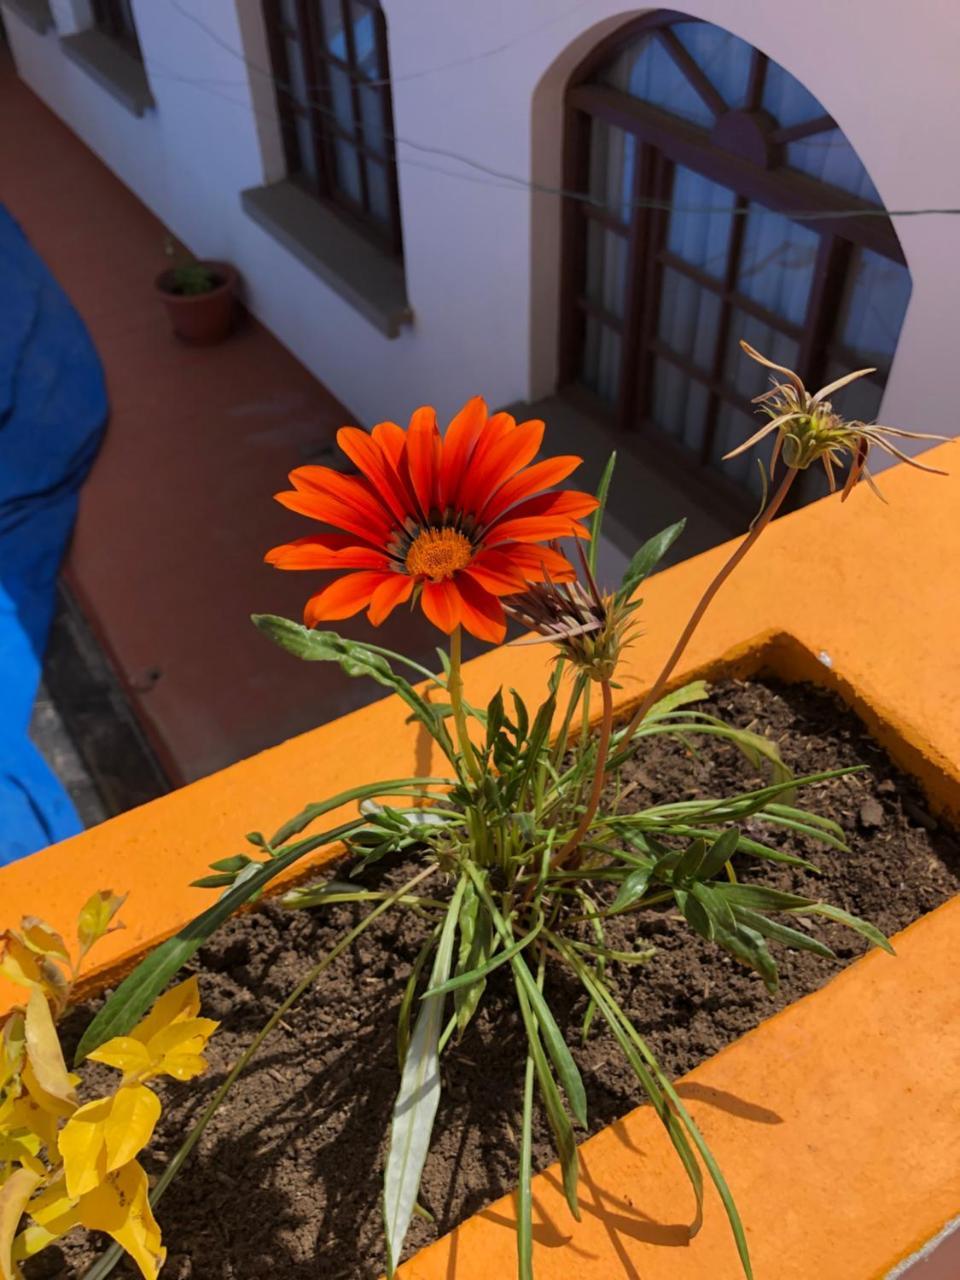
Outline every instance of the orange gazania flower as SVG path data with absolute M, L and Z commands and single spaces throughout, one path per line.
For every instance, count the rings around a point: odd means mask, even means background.
M 304 614 L 306 625 L 353 616 L 366 606 L 370 623 L 380 625 L 396 606 L 418 596 L 425 615 L 446 634 L 460 625 L 479 638 L 499 642 L 505 634 L 505 616 L 499 598 L 524 591 L 533 582 L 570 580 L 575 574 L 563 555 L 538 543 L 567 536 L 590 537 L 580 520 L 598 505 L 593 495 L 574 491 L 546 492 L 580 465 L 580 457 L 564 456 L 530 464 L 540 448 L 545 425 L 537 420 L 519 424 L 507 413 L 488 416 L 486 403 L 476 396 L 456 415 L 442 438 L 432 407 L 415 411 L 406 432 L 393 422 L 379 423 L 370 433 L 346 426 L 336 435 L 339 446 L 362 474 L 356 478 L 322 466 L 303 466 L 289 474 L 294 490 L 275 495 L 284 506 L 345 532 L 316 534 L 272 549 L 264 558 L 280 569 L 350 570 L 308 600 Z

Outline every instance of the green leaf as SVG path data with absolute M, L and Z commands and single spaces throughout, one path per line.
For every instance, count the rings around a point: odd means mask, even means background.
M 706 842 L 701 838 L 696 838 L 682 855 L 674 871 L 674 882 L 686 882 L 699 874 L 707 851 Z
M 210 888 L 222 887 L 234 884 L 236 877 L 235 873 L 217 873 L 201 877 L 190 882 L 191 887 Z
M 504 963 L 509 962 L 524 949 L 534 941 L 544 924 L 544 919 L 541 914 L 534 926 L 518 940 L 495 955 L 483 964 L 473 970 L 454 976 L 436 988 L 431 987 L 429 991 L 423 995 L 422 999 L 454 991 L 486 977 L 490 973 Z
M 653 705 L 643 722 L 644 726 L 672 713 L 678 709 L 694 702 L 702 701 L 709 696 L 710 687 L 706 681 L 697 680 L 670 692 Z
M 616 595 L 618 602 L 630 598 L 641 583 L 653 570 L 672 545 L 680 536 L 685 528 L 686 520 L 682 520 L 663 530 L 643 544 L 633 557 L 628 566 Z
M 335 632 L 314 630 L 288 619 L 272 615 L 256 614 L 251 617 L 257 628 L 288 652 L 306 661 L 334 661 L 350 677 L 366 676 L 399 695 L 443 748 L 451 760 L 453 749 L 441 715 L 419 694 L 407 680 L 396 673 L 382 653 L 361 642 L 346 639 Z
M 477 968 L 489 958 L 491 951 L 492 933 L 490 919 L 486 912 L 480 909 L 480 902 L 472 881 L 466 880 L 459 924 L 459 951 L 456 969 L 457 974 Z M 454 1005 L 456 1013 L 458 1034 L 462 1035 L 476 1011 L 486 985 L 484 979 L 480 979 L 466 989 L 458 989 L 454 995 Z
M 254 860 L 245 854 L 239 854 L 214 861 L 210 865 L 212 870 L 216 871 L 236 873 L 242 870 Z
M 731 905 L 758 909 L 779 911 L 807 907 L 812 901 L 802 896 L 757 885 L 743 883 L 731 884 L 718 883 L 714 887 L 717 892 L 722 894 Z
M 606 509 L 609 490 L 616 463 L 616 451 L 612 451 L 606 464 L 595 495 L 599 504 L 591 519 L 591 540 L 587 560 L 591 573 L 596 574 L 598 559 L 601 532 Z
M 397 1030 L 397 1044 L 399 1069 L 402 1073 L 410 1042 L 410 1020 L 417 987 L 424 967 L 440 935 L 442 926 L 438 925 L 424 944 L 417 956 L 407 982 L 398 1015 Z
M 801 908 L 790 908 L 806 914 L 818 914 L 846 926 L 861 935 L 874 945 L 891 955 L 896 955 L 895 950 L 887 937 L 871 923 L 853 915 L 834 905 L 825 903 L 811 903 Z
M 586 1096 L 581 1076 L 568 1047 L 547 1004 L 537 986 L 522 956 L 514 956 L 511 962 L 516 979 L 521 983 L 538 1022 L 546 1049 L 568 1098 L 575 1117 L 585 1128 L 587 1124 Z M 495 928 L 505 946 L 509 946 L 513 940 L 510 929 L 495 905 L 480 872 L 468 861 L 466 868 L 491 916 Z
M 833 950 L 818 940 L 800 931 L 768 918 L 750 909 L 738 907 L 733 911 L 740 922 L 764 936 L 791 948 L 809 951 L 827 959 L 837 959 Z
M 444 983 L 449 973 L 464 884 L 461 879 L 450 903 L 435 957 L 428 996 L 421 1005 L 404 1063 L 400 1087 L 393 1112 L 385 1172 L 383 1207 L 386 1235 L 388 1277 L 394 1276 L 416 1202 L 440 1095 L 439 1042 L 443 1024 L 444 996 L 431 993 Z
M 532 1129 L 535 1068 L 532 1053 L 528 1052 L 525 1069 L 519 1167 L 517 1230 L 518 1280 L 534 1280 L 532 1261 Z
M 697 873 L 699 877 L 705 880 L 710 880 L 720 872 L 736 853 L 740 838 L 740 834 L 737 828 L 733 827 L 726 830 L 713 842 L 707 851 Z
M 426 786 L 451 786 L 451 779 L 415 777 L 390 781 L 378 784 L 365 784 L 345 791 L 327 800 L 308 805 L 302 811 L 279 828 L 270 841 L 271 849 L 275 851 L 321 816 L 355 800 L 361 801 L 375 797 L 422 790 Z
M 278 856 L 260 865 L 255 872 L 229 890 L 214 904 L 172 937 L 155 948 L 118 987 L 87 1027 L 77 1048 L 75 1062 L 79 1063 L 93 1050 L 111 1038 L 128 1034 L 179 970 L 234 911 L 283 871 L 311 851 L 340 839 L 359 825 L 361 820 L 357 819 L 295 844 Z
M 610 908 L 610 914 L 626 909 L 642 898 L 648 887 L 653 871 L 653 862 L 646 866 L 638 867 L 626 876 Z

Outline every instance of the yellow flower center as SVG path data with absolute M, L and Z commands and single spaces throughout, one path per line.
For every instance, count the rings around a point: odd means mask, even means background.
M 467 537 L 453 529 L 447 528 L 438 529 L 431 527 L 424 530 L 417 536 L 408 549 L 405 562 L 407 570 L 412 576 L 425 575 L 435 582 L 451 578 L 455 572 L 469 564 L 473 555 L 473 548 Z

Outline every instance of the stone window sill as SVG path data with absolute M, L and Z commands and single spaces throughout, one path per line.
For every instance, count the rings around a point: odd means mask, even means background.
M 65 55 L 78 65 L 103 87 L 133 115 L 139 117 L 155 105 L 143 64 L 135 57 L 99 30 L 92 28 L 61 39 L 61 46 Z
M 3 0 L 3 5 L 8 11 L 13 13 L 26 25 L 39 34 L 44 34 L 53 27 L 53 20 L 49 5 L 48 0 Z
M 321 202 L 287 179 L 277 183 L 242 191 L 241 200 L 245 212 L 291 252 L 315 274 L 389 338 L 397 337 L 401 327 L 413 318 L 407 298 L 402 263 L 377 247 Z

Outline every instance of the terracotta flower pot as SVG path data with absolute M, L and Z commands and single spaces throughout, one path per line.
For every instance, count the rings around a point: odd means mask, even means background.
M 160 273 L 155 280 L 155 286 L 168 313 L 174 332 L 184 341 L 194 345 L 211 345 L 219 342 L 227 336 L 233 324 L 238 277 L 236 271 L 229 264 L 211 261 L 198 264 L 209 269 L 217 282 L 212 290 L 194 295 L 175 292 L 175 270 L 169 268 Z

